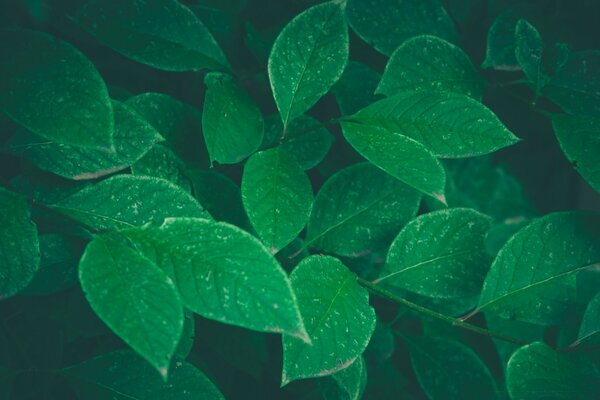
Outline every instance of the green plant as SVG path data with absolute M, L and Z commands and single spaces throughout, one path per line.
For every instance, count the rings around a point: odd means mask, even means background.
M 600 94 L 600 37 L 594 16 L 600 13 L 598 2 L 470 0 L 336 0 L 323 3 L 307 0 L 28 0 L 9 0 L 0 5 L 0 166 L 0 399 L 205 399 L 234 398 L 371 399 L 412 398 L 447 399 L 592 399 L 600 397 Z

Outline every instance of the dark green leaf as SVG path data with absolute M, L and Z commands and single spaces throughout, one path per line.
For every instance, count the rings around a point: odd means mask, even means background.
M 268 68 L 272 91 L 284 126 L 287 127 L 290 121 L 306 112 L 326 93 L 341 76 L 348 60 L 349 46 L 347 29 L 340 1 L 331 1 L 309 8 L 286 25 L 275 41 L 269 57 Z
M 271 252 L 275 253 L 293 240 L 305 226 L 311 213 L 313 198 L 311 183 L 300 166 L 290 154 L 282 149 L 276 148 L 257 153 L 245 164 L 242 182 L 242 200 L 250 221 L 265 245 L 270 248 Z
M 93 65 L 86 57 L 71 45 L 61 40 L 39 32 L 20 30 L 0 31 L 0 51 L 2 58 L 0 65 L 0 109 L 24 127 L 38 135 L 57 143 L 92 148 L 101 148 L 107 151 L 113 149 L 113 112 L 106 85 Z
M 367 371 L 366 364 L 363 357 L 359 357 L 348 367 L 331 375 L 331 376 L 338 386 L 346 393 L 349 400 L 358 400 L 361 398 L 367 383 Z
M 187 192 L 191 192 L 191 185 L 190 181 L 185 175 L 186 168 L 185 164 L 173 151 L 166 147 L 161 145 L 156 145 L 151 149 L 131 167 L 132 175 L 142 175 L 151 176 L 164 179 L 179 186 Z
M 299 308 L 312 344 L 308 344 L 290 336 L 283 336 L 284 365 L 282 375 L 282 385 L 298 379 L 331 375 L 351 365 L 364 351 L 375 328 L 376 320 L 374 311 L 369 304 L 368 292 L 356 283 L 356 276 L 352 273 L 338 260 L 332 257 L 315 255 L 305 259 L 292 271 L 291 280 L 297 296 Z
M 349 115 L 354 113 L 382 97 L 374 94 L 377 86 L 381 78 L 380 74 L 369 67 L 356 61 L 350 61 L 347 66 L 338 82 L 332 87 L 332 93 L 334 94 L 342 115 Z
M 515 33 L 516 48 L 515 49 L 515 56 L 523 72 L 537 94 L 539 94 L 543 86 L 547 83 L 548 79 L 543 69 L 543 64 L 542 57 L 544 50 L 544 43 L 539 33 L 533 25 L 522 19 L 517 22 Z
M 600 292 L 594 296 L 594 297 L 589 303 L 586 309 L 579 331 L 578 338 L 578 342 L 586 340 L 600 332 Z
M 169 71 L 180 71 L 199 70 L 205 68 L 220 69 L 229 67 L 228 62 L 212 35 L 197 17 L 186 7 L 175 0 L 133 0 L 125 3 L 114 0 L 91 0 L 78 10 L 74 19 L 99 41 L 122 54 L 138 62 Z

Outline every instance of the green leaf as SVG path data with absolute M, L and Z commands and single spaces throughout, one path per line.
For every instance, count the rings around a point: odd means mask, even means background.
M 348 0 L 346 15 L 349 23 L 353 30 L 366 42 L 385 55 L 390 56 L 398 46 L 411 37 L 421 35 L 430 35 L 437 36 L 451 42 L 457 42 L 457 34 L 453 22 L 439 0 L 404 0 L 400 2 L 393 0 Z
M 437 337 L 422 337 L 410 339 L 403 337 L 408 347 L 413 368 L 420 386 L 431 400 L 489 399 L 498 399 L 496 384 L 490 372 L 486 366 L 473 350 L 459 342 Z
M 542 400 L 547 399 L 576 400 L 593 399 L 600 391 L 600 373 L 595 365 L 581 357 L 556 352 L 541 341 L 522 347 L 514 353 L 507 365 L 506 375 L 507 387 L 512 400 Z
M 274 253 L 287 245 L 297 236 L 307 223 L 312 209 L 313 197 L 311 183 L 301 167 L 289 153 L 278 148 L 260 152 L 250 158 L 244 168 L 242 180 L 242 198 L 245 209 L 252 224 L 262 241 Z
M 600 332 L 600 292 L 598 292 L 589 303 L 584 314 L 582 322 L 579 331 L 577 342 L 584 341 Z
M 170 363 L 181 336 L 184 318 L 183 311 L 175 285 L 169 276 L 130 245 L 122 235 L 115 234 L 96 237 L 86 248 L 79 265 L 79 280 L 86 297 L 95 313 L 123 340 L 160 372 L 161 376 L 166 380 Z
M 543 340 L 546 332 L 546 327 L 515 320 L 503 319 L 493 315 L 486 315 L 486 326 L 490 331 L 522 340 L 523 342 L 530 343 Z M 494 343 L 503 366 L 506 365 L 514 352 L 521 347 L 520 345 L 502 340 L 498 339 L 492 339 Z
M 223 396 L 210 380 L 199 370 L 191 364 L 184 361 L 175 363 L 170 372 L 169 381 L 165 382 L 159 378 L 147 364 L 132 351 L 121 350 L 110 353 L 106 353 L 76 365 L 62 369 L 61 373 L 65 375 L 74 386 L 80 398 L 98 399 L 135 400 L 183 400 L 202 399 L 223 400 Z
M 147 120 L 166 140 L 166 145 L 170 148 L 189 165 L 204 168 L 209 166 L 208 159 L 208 154 L 202 139 L 202 113 L 194 107 L 162 93 L 154 93 L 150 92 L 137 95 L 128 99 L 126 104 Z
M 552 118 L 553 129 L 560 145 L 568 160 L 572 163 L 574 167 L 595 190 L 600 192 L 600 160 L 597 158 L 600 153 L 600 117 L 586 116 L 579 116 L 557 115 Z
M 332 88 L 332 93 L 334 94 L 342 115 L 349 115 L 354 113 L 381 98 L 382 97 L 374 94 L 377 86 L 381 78 L 380 74 L 364 64 L 354 61 L 350 61 L 347 66 L 338 82 Z
M 318 250 L 350 257 L 379 249 L 384 250 L 389 245 L 399 229 L 417 214 L 421 196 L 418 192 L 377 168 L 369 163 L 360 163 L 341 170 L 325 182 L 316 197 L 307 230 L 306 240 L 308 245 Z
M 298 379 L 331 375 L 351 365 L 364 351 L 375 328 L 376 321 L 374 309 L 369 305 L 369 293 L 356 282 L 356 276 L 352 273 L 338 260 L 332 257 L 315 255 L 304 259 L 294 270 L 291 275 L 291 280 L 297 296 L 299 308 L 312 344 L 308 344 L 298 339 L 288 336 L 282 336 L 284 357 L 282 377 L 282 386 Z
M 600 262 L 600 214 L 589 212 L 560 212 L 549 214 L 533 222 L 515 234 L 499 252 L 485 280 L 479 303 L 478 309 L 495 314 L 501 317 L 539 324 L 550 324 L 561 321 L 567 307 L 575 298 L 576 273 Z
M 191 192 L 191 184 L 189 179 L 185 176 L 186 166 L 184 162 L 170 149 L 161 145 L 156 145 L 151 149 L 141 158 L 137 162 L 131 166 L 132 175 L 142 175 L 151 176 L 164 179 L 177 185 L 187 192 Z
M 402 92 L 372 104 L 348 118 L 369 126 L 385 128 L 395 133 L 407 136 L 421 143 L 435 155 L 444 158 L 457 158 L 472 157 L 490 153 L 518 142 L 518 138 L 507 129 L 493 112 L 477 101 L 467 96 L 457 93 L 423 92 Z
M 382 127 L 350 122 L 342 122 L 342 129 L 345 138 L 362 156 L 379 168 L 408 185 L 426 194 L 439 199 L 444 202 L 445 171 L 438 159 L 422 144 L 404 135 Z
M 204 81 L 207 87 L 202 118 L 202 127 L 206 144 L 211 162 L 216 161 L 222 164 L 232 164 L 240 162 L 258 149 L 262 142 L 263 138 L 264 122 L 261 112 L 252 100 L 230 75 L 218 73 L 210 73 L 205 76 Z
M 367 371 L 366 364 L 363 357 L 359 357 L 348 367 L 331 375 L 331 377 L 336 383 L 347 395 L 349 400 L 358 400 L 361 398 L 367 383 Z
M 195 322 L 194 314 L 190 312 L 185 312 L 184 315 L 184 325 L 183 325 L 181 338 L 176 349 L 174 353 L 174 358 L 185 359 L 189 356 L 191 352 L 194 345 L 195 337 Z
M 326 93 L 341 76 L 348 62 L 349 46 L 348 34 L 341 4 L 337 1 L 330 1 L 310 8 L 297 16 L 284 27 L 273 45 L 269 58 L 268 69 L 272 92 L 284 126 L 287 127 L 290 121 L 299 116 L 309 109 Z
M 289 279 L 281 267 L 268 251 L 251 235 L 232 225 L 193 218 L 169 218 L 161 227 L 146 227 L 129 230 L 125 233 L 147 257 L 169 274 L 177 285 L 183 304 L 192 311 L 210 319 L 263 332 L 283 333 L 308 340 Z
M 21 30 L 5 30 L 0 33 L 0 50 L 3 60 L 0 64 L 0 110 L 27 129 L 38 135 L 57 143 L 92 148 L 101 148 L 109 152 L 113 147 L 113 112 L 105 83 L 92 63 L 73 46 L 59 39 L 40 32 Z
M 229 69 L 228 62 L 212 35 L 200 20 L 186 7 L 175 0 L 135 0 L 124 3 L 116 0 L 93 0 L 88 2 L 77 11 L 74 19 L 100 42 L 131 59 L 156 68 L 169 71 L 191 71 L 205 68 L 216 69 Z
M 66 236 L 54 233 L 49 233 L 39 236 L 39 242 L 41 257 L 40 268 L 28 286 L 22 293 L 26 295 L 49 295 L 58 292 L 74 285 L 77 281 L 77 265 L 82 253 L 83 247 L 80 242 Z
M 461 93 L 478 100 L 482 99 L 484 81 L 479 75 L 468 56 L 458 47 L 440 38 L 433 36 L 424 35 L 411 38 L 400 45 L 390 57 L 381 80 L 377 88 L 376 93 L 390 96 L 402 91 L 430 90 L 435 91 Z
M 543 69 L 543 63 L 542 58 L 544 50 L 544 43 L 541 36 L 534 26 L 522 18 L 517 23 L 515 33 L 516 48 L 515 49 L 515 57 L 529 82 L 531 83 L 536 94 L 540 93 L 542 87 L 549 81 Z
M 25 197 L 0 187 L 0 299 L 12 296 L 24 289 L 30 282 L 40 267 L 40 254 L 37 229 L 35 224 L 31 220 L 30 208 Z
M 226 176 L 213 171 L 193 170 L 189 170 L 185 173 L 192 183 L 194 195 L 216 221 L 227 222 L 250 231 L 250 223 L 243 206 L 240 188 Z
M 9 149 L 13 154 L 22 155 L 29 160 L 39 168 L 70 179 L 79 180 L 93 179 L 122 170 L 130 166 L 142 157 L 154 144 L 163 139 L 154 128 L 127 106 L 114 100 L 113 105 L 115 121 L 114 144 L 114 151 L 110 152 L 104 149 L 85 148 L 61 144 L 41 138 L 29 132 L 21 131 L 9 143 Z
M 331 148 L 334 139 L 326 127 L 317 120 L 306 115 L 302 115 L 291 121 L 287 129 L 286 135 L 278 146 L 280 148 L 290 153 L 302 168 L 306 170 L 313 168 L 323 160 Z M 263 140 L 263 146 L 274 146 L 282 136 L 283 126 L 278 116 L 273 114 L 266 119 L 265 136 Z
M 212 218 L 194 198 L 179 187 L 163 179 L 145 176 L 117 175 L 94 185 L 89 186 L 50 206 L 62 214 L 75 219 L 92 228 L 103 231 L 121 229 L 134 226 L 139 226 L 151 222 L 160 222 L 168 217 L 193 217 Z
M 479 293 L 489 267 L 490 261 L 484 246 L 484 240 L 493 219 L 472 209 L 460 208 L 451 208 L 421 215 L 406 225 L 394 240 L 388 252 L 386 262 L 375 283 L 393 287 L 399 287 L 425 296 L 437 298 L 450 298 L 475 296 Z

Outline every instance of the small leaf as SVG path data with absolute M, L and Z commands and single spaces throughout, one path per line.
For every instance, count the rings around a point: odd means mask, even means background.
M 362 356 L 360 357 L 348 367 L 342 370 L 337 372 L 331 376 L 336 383 L 347 395 L 349 400 L 360 400 L 367 384 L 367 371 L 366 364 Z
M 421 197 L 418 192 L 377 168 L 369 163 L 361 163 L 349 167 L 333 175 L 322 187 L 316 197 L 307 230 L 306 242 L 312 247 L 319 250 L 344 256 L 356 256 L 369 251 L 386 248 L 400 228 L 413 218 L 417 213 Z
M 0 299 L 12 296 L 24 289 L 34 277 L 40 266 L 40 254 L 37 229 L 34 223 L 30 220 L 31 216 L 29 206 L 25 197 L 0 187 Z
M 351 365 L 364 351 L 375 328 L 376 321 L 374 309 L 369 305 L 369 293 L 356 282 L 356 276 L 352 273 L 338 260 L 332 257 L 315 255 L 304 259 L 294 270 L 291 275 L 291 280 L 297 296 L 299 308 L 312 344 L 308 344 L 296 338 L 283 336 L 284 365 L 282 375 L 282 386 L 294 380 L 312 377 L 331 375 Z
M 132 351 L 121 350 L 110 353 L 102 354 L 94 358 L 60 370 L 73 385 L 80 398 L 87 398 L 143 400 L 147 399 L 160 400 L 190 400 L 195 399 L 218 400 L 225 399 L 210 380 L 199 370 L 191 364 L 184 361 L 175 363 L 171 370 L 168 383 L 159 379 L 148 365 Z
M 90 148 L 101 148 L 109 152 L 113 147 L 113 112 L 105 83 L 92 63 L 72 45 L 44 33 L 25 30 L 5 30 L 0 33 L 0 51 L 4 60 L 0 63 L 0 109 L 22 126 L 36 134 L 57 143 Z
M 552 118 L 554 131 L 560 145 L 568 160 L 573 163 L 574 167 L 583 177 L 596 191 L 600 192 L 600 160 L 597 158 L 600 153 L 600 117 L 586 116 L 579 116 L 557 115 Z
M 342 122 L 342 128 L 344 136 L 349 143 L 364 157 L 379 168 L 408 185 L 428 195 L 439 199 L 444 203 L 445 172 L 440 162 L 430 151 L 417 141 L 402 134 L 391 131 L 382 127 L 350 122 Z
M 97 236 L 86 248 L 79 265 L 79 277 L 83 291 L 94 312 L 123 340 L 157 369 L 166 381 L 170 362 L 181 336 L 183 325 L 183 310 L 173 281 L 159 268 L 130 245 L 123 236 Z
M 378 279 L 373 282 L 393 287 L 399 287 L 425 296 L 439 298 L 450 298 L 475 296 L 479 293 L 490 264 L 484 245 L 484 239 L 491 226 L 491 218 L 472 209 L 458 208 L 451 208 L 421 215 L 405 226 L 394 240 L 389 250 L 385 264 Z
M 579 400 L 595 398 L 600 391 L 600 373 L 597 366 L 583 357 L 556 352 L 542 342 L 536 342 L 522 347 L 514 353 L 507 365 L 506 374 L 507 388 L 512 400 L 542 400 L 546 399 Z
M 307 170 L 313 168 L 323 160 L 331 148 L 333 141 L 333 137 L 325 126 L 315 119 L 305 115 L 303 115 L 291 121 L 287 129 L 286 135 L 278 146 L 280 148 L 287 151 L 300 165 L 303 169 Z M 281 137 L 283 130 L 283 126 L 278 116 L 273 114 L 267 118 L 266 122 L 265 135 L 263 142 L 263 147 L 275 145 Z
M 453 22 L 439 0 L 404 0 L 400 2 L 393 0 L 348 0 L 346 11 L 346 16 L 351 27 L 363 40 L 385 55 L 390 56 L 397 47 L 411 37 L 421 35 L 433 35 L 452 42 L 457 42 L 457 34 Z
M 366 65 L 355 61 L 350 61 L 347 66 L 338 82 L 332 88 L 332 93 L 334 94 L 342 115 L 350 115 L 354 113 L 381 98 L 381 96 L 374 94 L 377 86 L 381 78 L 381 75 Z
M 164 179 L 180 187 L 187 192 L 191 192 L 191 184 L 189 180 L 185 175 L 186 167 L 185 163 L 170 149 L 161 145 L 156 145 L 130 167 L 133 175 L 142 175 L 151 176 Z
M 473 350 L 459 342 L 437 337 L 418 337 L 420 338 L 404 339 L 408 347 L 412 364 L 420 386 L 431 400 L 449 400 L 476 399 L 476 398 L 493 400 L 498 398 L 496 384 L 490 372 L 486 366 Z
M 192 218 L 176 218 L 166 220 L 162 226 L 157 228 L 149 226 L 125 231 L 125 233 L 147 257 L 171 276 L 177 285 L 183 304 L 192 311 L 210 319 L 263 332 L 285 333 L 309 341 L 289 279 L 281 267 L 269 252 L 254 237 L 238 228 L 227 224 Z
M 202 127 L 205 141 L 211 161 L 216 161 L 222 164 L 232 164 L 240 162 L 258 149 L 263 139 L 264 122 L 261 112 L 252 100 L 230 75 L 218 73 L 208 73 L 204 81 L 207 87 L 202 118 Z
M 277 148 L 260 152 L 249 159 L 245 166 L 242 181 L 242 200 L 250 221 L 265 245 L 274 253 L 288 244 L 297 236 L 307 223 L 312 209 L 313 197 L 311 183 L 300 166 L 291 155 L 284 150 Z
M 528 81 L 531 83 L 536 94 L 540 94 L 541 88 L 547 83 L 548 78 L 543 69 L 543 63 L 542 58 L 544 50 L 544 43 L 539 33 L 534 26 L 522 18 L 517 22 L 515 33 L 516 48 L 515 49 L 515 56 Z
M 99 41 L 127 57 L 144 64 L 167 71 L 191 71 L 205 68 L 218 69 L 229 68 L 228 62 L 212 35 L 200 20 L 186 7 L 175 0 L 135 0 L 124 3 L 116 0 L 94 0 L 88 2 L 77 11 L 75 20 Z
M 437 37 L 424 35 L 412 38 L 406 41 L 396 49 L 390 58 L 377 88 L 376 93 L 388 96 L 404 91 L 428 90 L 446 92 L 452 92 L 464 94 L 478 100 L 482 98 L 484 81 L 478 74 L 468 56 L 458 47 Z
M 514 144 L 519 141 L 502 123 L 494 113 L 476 100 L 458 93 L 422 92 L 402 92 L 372 104 L 348 118 L 372 127 L 381 127 L 398 134 L 407 136 L 421 143 L 437 157 L 450 158 L 462 158 L 483 155 Z
M 584 314 L 582 322 L 580 327 L 577 341 L 580 342 L 586 340 L 600 332 L 600 292 L 593 297 L 593 298 L 589 303 Z
M 52 142 L 25 131 L 18 132 L 9 144 L 9 148 L 12 153 L 22 155 L 28 159 L 39 168 L 70 179 L 81 180 L 93 179 L 114 173 L 130 166 L 142 157 L 154 144 L 163 139 L 154 128 L 127 106 L 117 101 L 112 101 L 115 120 L 114 145 L 115 150 L 111 153 L 104 149 L 78 147 Z
M 112 230 L 143 225 L 150 222 L 160 222 L 168 217 L 193 217 L 212 218 L 194 198 L 179 187 L 163 179 L 144 176 L 118 175 L 105 180 L 95 185 L 88 186 L 68 197 L 52 205 L 52 208 L 97 230 Z
M 289 122 L 311 108 L 333 85 L 341 76 L 348 61 L 349 45 L 348 33 L 341 5 L 331 1 L 311 7 L 296 17 L 285 26 L 275 41 L 269 57 L 268 70 L 272 90 L 284 127 L 288 126 Z
M 499 252 L 484 282 L 478 309 L 495 314 L 501 317 L 539 324 L 549 324 L 561 321 L 567 307 L 575 298 L 576 273 L 600 262 L 600 214 L 589 212 L 561 212 L 549 214 L 533 222 L 515 234 Z

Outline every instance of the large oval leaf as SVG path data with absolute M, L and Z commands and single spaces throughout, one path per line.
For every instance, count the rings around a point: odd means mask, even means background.
M 239 162 L 247 157 L 259 148 L 263 139 L 264 122 L 261 112 L 252 100 L 230 75 L 218 73 L 208 73 L 204 79 L 207 89 L 202 117 L 202 126 L 204 138 L 211 162 L 216 161 L 222 164 L 231 164 Z
M 18 133 L 10 142 L 9 147 L 12 153 L 23 155 L 39 168 L 67 178 L 76 180 L 93 179 L 119 171 L 130 166 L 142 157 L 157 142 L 162 140 L 161 135 L 148 123 L 130 108 L 119 102 L 113 101 L 115 123 L 114 140 L 114 151 L 109 152 L 105 149 L 87 148 L 72 146 L 49 141 L 31 133 L 23 131 Z
M 405 135 L 377 126 L 366 125 L 361 123 L 343 122 L 342 126 L 344 137 L 363 157 L 392 176 L 422 192 L 444 202 L 445 172 L 443 167 L 439 161 L 425 146 Z
M 399 287 L 425 296 L 439 298 L 450 298 L 475 296 L 479 293 L 490 263 L 484 247 L 484 240 L 493 219 L 472 209 L 454 208 L 424 214 L 413 220 L 402 229 L 390 247 L 384 267 L 375 283 L 393 287 Z
M 87 31 L 104 44 L 135 61 L 168 71 L 186 71 L 207 68 L 220 69 L 229 67 L 228 62 L 212 35 L 200 20 L 187 8 L 175 0 L 133 0 L 125 2 L 114 0 L 91 0 L 78 10 L 75 18 Z
M 291 280 L 296 293 L 301 314 L 312 343 L 308 344 L 296 338 L 288 336 L 283 337 L 284 362 L 282 376 L 282 385 L 298 379 L 330 375 L 351 365 L 364 351 L 375 328 L 376 321 L 374 309 L 369 305 L 369 293 L 356 282 L 356 276 L 351 272 L 336 258 L 325 256 L 310 256 L 302 261 L 292 272 Z
M 12 296 L 26 287 L 33 278 L 40 266 L 40 253 L 37 229 L 35 225 L 30 219 L 30 209 L 25 197 L 0 187 L 0 261 L 0 298 Z
M 561 212 L 547 215 L 535 221 L 519 231 L 505 244 L 498 254 L 485 280 L 478 309 L 497 314 L 502 317 L 540 324 L 549 324 L 561 321 L 567 307 L 575 296 L 576 273 L 600 262 L 600 214 L 589 212 Z
M 130 230 L 124 232 L 147 257 L 172 276 L 178 288 L 183 304 L 191 310 L 207 318 L 263 332 L 273 332 L 296 336 L 304 340 L 308 339 L 289 280 L 282 268 L 264 246 L 250 234 L 234 226 L 200 219 L 176 218 L 167 220 L 160 228 L 148 227 Z
M 210 380 L 199 370 L 191 364 L 184 361 L 175 363 L 171 369 L 168 382 L 161 380 L 149 366 L 141 358 L 131 351 L 121 350 L 110 353 L 107 353 L 73 366 L 62 369 L 61 373 L 67 377 L 81 398 L 97 399 L 142 400 L 150 399 L 157 400 L 190 400 L 195 399 L 218 400 L 225 399 Z
M 308 9 L 287 24 L 274 42 L 269 58 L 268 69 L 272 92 L 285 128 L 292 119 L 302 114 L 314 105 L 331 87 L 340 77 L 348 61 L 349 45 L 348 33 L 340 2 L 331 1 Z
M 169 217 L 199 217 L 210 218 L 210 216 L 192 196 L 179 187 L 163 179 L 144 176 L 118 175 L 94 185 L 88 186 L 68 197 L 50 206 L 63 214 L 75 219 L 96 230 L 113 230 L 143 225 L 149 222 L 159 222 Z
M 424 35 L 409 39 L 397 48 L 391 56 L 387 64 L 383 75 L 375 92 L 389 96 L 401 91 L 420 90 L 427 90 L 462 93 L 478 100 L 482 98 L 484 81 L 478 74 L 468 56 L 458 47 L 435 36 Z
M 368 251 L 382 250 L 387 247 L 400 228 L 415 216 L 419 206 L 421 196 L 418 192 L 377 168 L 369 163 L 361 163 L 347 168 L 339 172 L 326 181 L 316 197 L 307 230 L 306 243 L 315 249 L 345 256 L 356 256 Z
M 385 55 L 391 55 L 396 48 L 407 39 L 411 37 L 425 34 L 437 36 L 456 43 L 457 35 L 451 19 L 439 0 L 348 0 L 346 14 L 349 23 L 353 30 L 366 42 Z
M 507 129 L 493 112 L 477 101 L 467 96 L 458 93 L 422 91 L 420 92 L 403 92 L 370 105 L 348 118 L 369 126 L 385 128 L 395 133 L 409 137 L 421 143 L 436 156 L 447 158 L 458 158 L 478 156 L 489 153 L 516 143 L 519 139 Z
M 171 359 L 180 339 L 183 326 L 183 311 L 175 285 L 169 276 L 131 246 L 123 236 L 116 234 L 96 237 L 86 248 L 79 265 L 79 277 L 82 288 L 88 301 L 95 312 L 112 330 L 159 371 L 166 380 Z
M 113 147 L 113 112 L 106 85 L 93 65 L 85 56 L 68 43 L 40 32 L 11 30 L 0 32 L 0 50 L 3 60 L 0 64 L 0 109 L 27 129 L 40 136 L 58 143 L 83 147 L 102 148 L 109 152 Z
M 242 180 L 242 197 L 244 206 L 251 222 L 263 242 L 274 253 L 289 243 L 297 236 L 307 223 L 312 207 L 313 197 L 311 183 L 301 167 L 289 153 L 284 150 L 278 148 L 256 153 L 245 165 Z
M 524 346 L 515 352 L 507 364 L 506 377 L 508 392 L 513 400 L 542 400 L 549 399 L 572 400 L 594 399 L 600 391 L 600 372 L 594 364 L 580 355 L 571 355 L 556 352 L 544 343 L 537 342 Z

